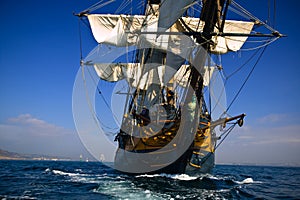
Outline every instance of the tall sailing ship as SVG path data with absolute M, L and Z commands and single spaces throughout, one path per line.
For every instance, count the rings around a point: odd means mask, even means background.
M 100 81 L 115 82 L 122 82 L 126 86 L 122 93 L 125 105 L 114 105 L 114 110 L 118 109 L 121 114 L 119 127 L 113 133 L 118 147 L 115 154 L 114 167 L 118 170 L 129 173 L 171 173 L 208 172 L 213 168 L 215 161 L 215 153 L 217 148 L 236 125 L 242 126 L 245 114 L 240 114 L 233 116 L 229 114 L 229 109 L 236 98 L 227 106 L 224 80 L 229 77 L 225 75 L 226 66 L 221 65 L 222 57 L 231 52 L 240 52 L 245 42 L 254 38 L 255 46 L 248 48 L 256 53 L 260 50 L 263 52 L 266 46 L 282 36 L 279 32 L 254 16 L 233 0 L 151 0 L 143 1 L 125 0 L 119 5 L 119 9 L 109 14 L 95 13 L 102 7 L 115 1 L 106 1 L 102 1 L 76 15 L 83 21 L 87 19 L 92 34 L 99 45 L 86 58 L 81 60 L 81 67 L 93 67 Z M 249 20 L 226 20 L 230 10 L 236 15 L 240 15 Z M 111 51 L 113 56 L 111 60 L 107 59 L 106 51 Z M 130 8 L 128 12 L 120 13 L 123 8 Z M 241 82 L 241 87 L 238 94 L 249 76 Z M 266 32 L 257 32 L 258 29 Z

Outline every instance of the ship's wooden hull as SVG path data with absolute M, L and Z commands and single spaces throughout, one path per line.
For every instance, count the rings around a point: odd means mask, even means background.
M 214 166 L 214 153 L 210 154 L 203 164 L 202 163 L 201 167 L 196 167 L 190 163 L 190 162 L 192 151 L 191 149 L 188 150 L 176 160 L 172 163 L 158 163 L 152 167 L 150 165 L 146 166 L 139 158 L 138 156 L 134 159 L 128 159 L 124 154 L 123 150 L 119 149 L 118 149 L 115 156 L 115 168 L 121 170 L 119 171 L 125 172 L 131 174 L 158 174 L 162 173 L 171 174 L 189 174 L 208 173 L 211 171 Z M 138 170 L 136 172 L 131 171 L 131 169 L 136 169 Z M 160 165 L 164 167 L 157 169 L 159 164 Z M 151 151 L 147 152 L 142 152 L 145 153 L 151 153 Z M 144 169 L 148 172 L 143 172 L 143 168 Z M 142 170 L 140 172 L 138 169 Z M 136 166 L 139 165 L 139 167 Z M 127 171 L 125 170 L 128 169 Z
M 210 171 L 214 165 L 214 155 L 215 141 L 213 132 L 209 127 L 210 121 L 204 118 L 200 118 L 200 123 L 195 125 L 194 127 L 185 121 L 183 122 L 179 119 L 172 122 L 160 129 L 156 132 L 154 128 L 148 125 L 131 126 L 130 120 L 124 121 L 123 128 L 117 136 L 119 147 L 116 152 L 115 159 L 115 168 L 120 171 L 139 174 L 144 173 L 162 173 L 177 174 L 186 173 L 187 171 L 202 172 L 206 173 Z

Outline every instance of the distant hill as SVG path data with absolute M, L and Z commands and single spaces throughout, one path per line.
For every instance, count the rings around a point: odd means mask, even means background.
M 72 160 L 68 158 L 64 158 L 53 156 L 44 155 L 32 154 L 22 154 L 14 152 L 10 152 L 5 150 L 0 149 L 0 160 Z
M 24 159 L 28 158 L 24 155 L 18 154 L 20 153 L 11 152 L 0 149 L 0 159 Z

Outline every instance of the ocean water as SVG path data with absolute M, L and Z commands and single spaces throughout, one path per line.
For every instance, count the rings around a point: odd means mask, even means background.
M 110 199 L 218 199 L 300 199 L 300 167 L 278 167 L 223 165 L 217 165 L 211 173 L 191 176 L 183 174 L 173 175 L 162 174 L 129 176 L 118 172 L 98 162 L 72 162 L 50 161 L 8 161 L 2 160 L 0 163 L 0 199 Z

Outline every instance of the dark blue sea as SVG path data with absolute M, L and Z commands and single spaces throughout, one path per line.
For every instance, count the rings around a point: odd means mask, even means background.
M 131 176 L 120 173 L 98 162 L 79 162 L 45 161 L 8 161 L 2 160 L 0 163 L 0 199 L 110 199 L 204 199 L 300 199 L 300 167 L 277 167 L 255 166 L 221 165 L 217 165 L 210 174 L 206 174 L 190 176 L 184 174 L 178 175 L 170 175 L 164 174 Z

